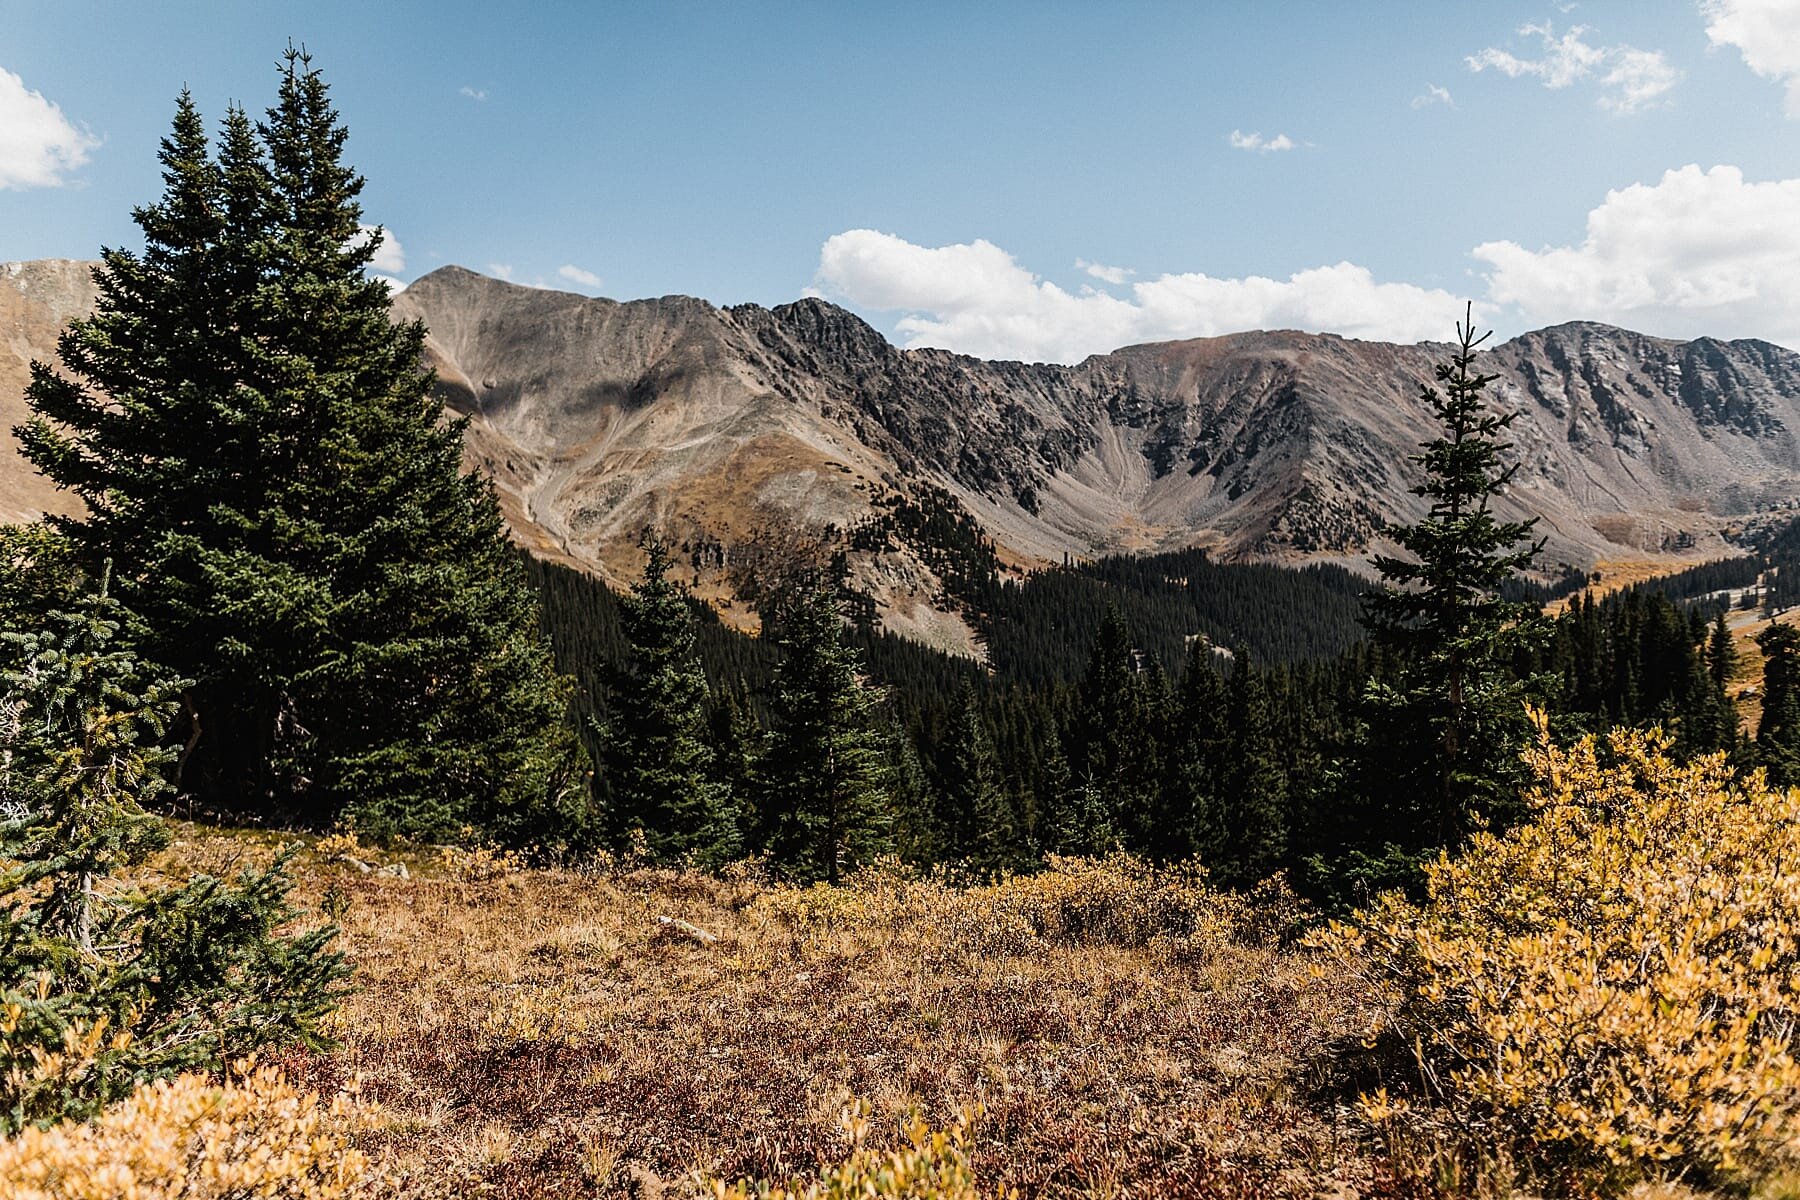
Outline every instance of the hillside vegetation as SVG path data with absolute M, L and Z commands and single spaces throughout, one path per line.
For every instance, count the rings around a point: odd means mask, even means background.
M 972 889 L 876 867 L 834 886 L 776 886 L 743 869 L 719 875 L 600 859 L 580 870 L 527 868 L 498 851 L 415 848 L 391 857 L 332 836 L 291 862 L 303 902 L 337 915 L 360 986 L 340 1011 L 335 1052 L 287 1054 L 193 1099 L 199 1080 L 153 1085 L 90 1126 L 27 1132 L 0 1146 L 0 1159 L 56 1198 L 124 1195 L 56 1168 L 102 1147 L 148 1178 L 146 1138 L 188 1171 L 252 1142 L 284 1183 L 264 1193 L 186 1183 L 134 1196 L 774 1196 L 906 1197 L 1398 1197 L 1614 1194 L 1660 1180 L 1661 1195 L 1725 1192 L 1785 1196 L 1800 1098 L 1792 1041 L 1800 950 L 1799 795 L 1734 776 L 1718 757 L 1677 766 L 1661 736 L 1625 733 L 1559 750 L 1544 733 L 1533 755 L 1532 820 L 1439 862 L 1422 905 L 1390 895 L 1374 911 L 1322 930 L 1277 881 L 1240 896 L 1216 890 L 1193 868 L 1157 868 L 1129 858 L 1053 862 L 1047 872 Z M 267 865 L 280 838 L 186 825 L 149 870 L 175 879 Z

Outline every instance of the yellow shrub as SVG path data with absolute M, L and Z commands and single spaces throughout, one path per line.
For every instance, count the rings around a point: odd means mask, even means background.
M 738 1182 L 733 1185 L 718 1179 L 704 1180 L 705 1192 L 718 1200 L 978 1200 L 979 1195 L 968 1152 L 969 1130 L 975 1114 L 968 1111 L 947 1130 L 933 1131 L 916 1119 L 903 1126 L 905 1146 L 885 1153 L 866 1147 L 869 1125 L 867 1103 L 860 1103 L 845 1112 L 842 1123 L 850 1142 L 850 1153 L 843 1162 L 823 1169 L 816 1180 L 783 1184 Z
M 517 874 L 525 869 L 526 863 L 522 855 L 513 850 L 502 850 L 489 846 L 468 847 L 453 845 L 439 847 L 440 864 L 447 876 L 461 882 L 480 882 Z
M 0 1180 L 6 1180 L 8 1200 L 215 1200 L 251 1196 L 273 1200 L 337 1200 L 357 1194 L 366 1169 L 365 1157 L 345 1141 L 353 1121 L 367 1111 L 352 1090 L 325 1105 L 315 1094 L 298 1092 L 274 1068 L 242 1066 L 239 1074 L 222 1085 L 193 1074 L 145 1085 L 90 1123 L 65 1122 L 46 1129 L 29 1128 L 0 1144 Z
M 353 828 L 347 827 L 320 838 L 314 846 L 314 854 L 321 862 L 334 863 L 340 862 L 349 863 L 357 861 L 369 853 L 361 844 L 359 836 Z
M 1379 1123 L 1440 1122 L 1477 1142 L 1507 1142 L 1531 1156 L 1586 1163 L 1631 1175 L 1651 1165 L 1718 1175 L 1778 1154 L 1794 1134 L 1800 1087 L 1794 1039 L 1800 1015 L 1800 793 L 1771 791 L 1759 774 L 1738 780 L 1717 755 L 1683 766 L 1672 761 L 1662 733 L 1616 732 L 1603 747 L 1591 738 L 1564 752 L 1551 745 L 1540 716 L 1530 822 L 1502 836 L 1479 833 L 1462 853 L 1428 868 L 1428 900 L 1420 907 L 1386 895 L 1352 927 L 1335 926 L 1318 940 L 1391 994 L 1396 1031 L 1415 1049 L 1424 1085 L 1416 1097 L 1365 1096 L 1364 1113 Z
M 1160 867 L 1123 853 L 1101 859 L 1051 858 L 1048 871 L 968 888 L 951 885 L 942 875 L 910 879 L 891 862 L 861 871 L 837 886 L 777 889 L 758 900 L 757 908 L 802 934 L 857 928 L 913 929 L 937 947 L 987 954 L 1029 954 L 1045 945 L 1145 947 L 1207 952 L 1231 940 L 1261 940 L 1299 919 L 1298 902 L 1280 879 L 1270 881 L 1246 897 L 1213 889 L 1201 869 L 1191 864 Z

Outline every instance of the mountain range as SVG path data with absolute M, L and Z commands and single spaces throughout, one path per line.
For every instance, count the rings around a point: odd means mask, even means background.
M 1415 520 L 1424 510 L 1410 456 L 1436 429 L 1420 393 L 1448 345 L 1397 345 L 1278 330 L 1128 347 L 1069 366 L 988 361 L 934 349 L 899 350 L 855 314 L 816 298 L 768 308 L 677 297 L 619 302 L 508 284 L 453 266 L 422 277 L 394 298 L 394 315 L 429 326 L 428 357 L 450 406 L 468 417 L 467 458 L 492 477 L 518 539 L 535 553 L 624 582 L 637 570 L 639 533 L 652 527 L 680 548 L 694 587 L 739 623 L 754 624 L 740 597 L 745 548 L 859 525 L 925 497 L 966 511 L 1015 568 L 1107 553 L 1203 546 L 1222 559 L 1365 561 L 1386 522 Z M 1725 533 L 1800 496 L 1800 354 L 1762 341 L 1673 341 L 1581 321 L 1523 334 L 1481 355 L 1492 405 L 1519 415 L 1510 432 L 1518 468 L 1501 515 L 1539 517 L 1548 564 L 1722 553 Z M 88 264 L 56 260 L 0 266 L 0 423 L 19 420 L 27 362 L 53 357 L 55 331 L 94 302 Z M 890 628 L 947 649 L 973 650 L 975 641 L 921 545 L 853 552 L 852 568 Z M 22 463 L 8 437 L 0 438 L 0 519 L 68 505 Z

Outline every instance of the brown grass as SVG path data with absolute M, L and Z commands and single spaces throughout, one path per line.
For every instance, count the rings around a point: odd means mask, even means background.
M 842 1111 L 858 1098 L 870 1104 L 876 1140 L 893 1142 L 906 1113 L 946 1126 L 966 1105 L 982 1104 L 972 1156 L 984 1195 L 1010 1185 L 1026 1196 L 1201 1197 L 1366 1194 L 1382 1178 L 1327 1086 L 1331 1045 L 1368 1021 L 1346 981 L 1314 977 L 1310 960 L 1266 941 L 1267 904 L 1213 913 L 1181 882 L 1090 877 L 1027 881 L 973 894 L 879 878 L 858 892 L 799 892 L 687 873 L 452 870 L 424 855 L 408 860 L 412 878 L 381 877 L 303 854 L 298 867 L 302 902 L 346 901 L 344 942 L 358 973 L 337 1053 L 287 1065 L 325 1091 L 357 1073 L 385 1117 L 364 1148 L 404 1196 L 689 1196 L 695 1171 L 731 1178 L 804 1175 L 843 1155 Z M 272 851 L 273 840 L 185 828 L 165 870 L 215 869 Z M 682 919 L 719 940 L 707 943 L 657 917 Z
M 1597 600 L 1615 591 L 1678 571 L 1694 565 L 1692 561 L 1681 560 L 1675 561 L 1665 560 L 1603 560 L 1595 563 L 1588 573 L 1599 576 L 1586 588 L 1570 597 L 1559 598 L 1546 606 L 1545 611 L 1554 617 L 1565 610 L 1570 602 L 1584 594 L 1590 594 Z

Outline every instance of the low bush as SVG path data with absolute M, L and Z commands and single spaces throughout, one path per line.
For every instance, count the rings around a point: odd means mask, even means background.
M 251 1196 L 265 1200 L 347 1200 L 362 1193 L 367 1177 L 367 1159 L 348 1143 L 356 1124 L 370 1112 L 352 1086 L 329 1102 L 295 1088 L 274 1067 L 243 1064 L 222 1085 L 194 1073 L 146 1084 L 90 1122 L 67 1121 L 45 1128 L 28 1128 L 0 1142 L 0 1172 L 9 1200 L 226 1200 Z
M 1504 834 L 1478 833 L 1461 852 L 1427 868 L 1428 899 L 1417 905 L 1394 893 L 1316 940 L 1389 996 L 1392 1034 L 1415 1052 L 1417 1081 L 1363 1098 L 1362 1111 L 1381 1128 L 1474 1147 L 1503 1147 L 1548 1180 L 1576 1178 L 1604 1188 L 1663 1173 L 1718 1183 L 1770 1165 L 1792 1144 L 1800 1087 L 1794 1040 L 1800 1015 L 1800 792 L 1773 790 L 1760 774 L 1736 777 L 1719 755 L 1678 764 L 1661 732 L 1619 732 L 1559 750 L 1539 716 L 1530 821 Z
M 982 954 L 1020 954 L 1047 946 L 1155 949 L 1204 955 L 1232 942 L 1258 943 L 1278 941 L 1298 929 L 1304 916 L 1300 901 L 1279 877 L 1242 896 L 1210 885 L 1204 870 L 1193 864 L 1159 866 L 1120 852 L 1101 859 L 1052 857 L 1045 872 L 974 887 L 959 887 L 939 875 L 913 879 L 888 862 L 869 867 L 838 885 L 775 889 L 757 901 L 758 909 L 805 935 L 860 927 L 909 928 L 926 935 L 921 940 L 942 950 Z
M 969 1158 L 969 1133 L 975 1114 L 966 1112 L 946 1130 L 934 1131 L 916 1117 L 903 1125 L 904 1146 L 884 1153 L 866 1146 L 870 1126 L 868 1105 L 858 1103 L 845 1112 L 841 1122 L 850 1144 L 850 1152 L 842 1162 L 823 1168 L 816 1179 L 779 1184 L 766 1181 L 729 1183 L 718 1179 L 702 1179 L 703 1194 L 718 1200 L 980 1200 Z

